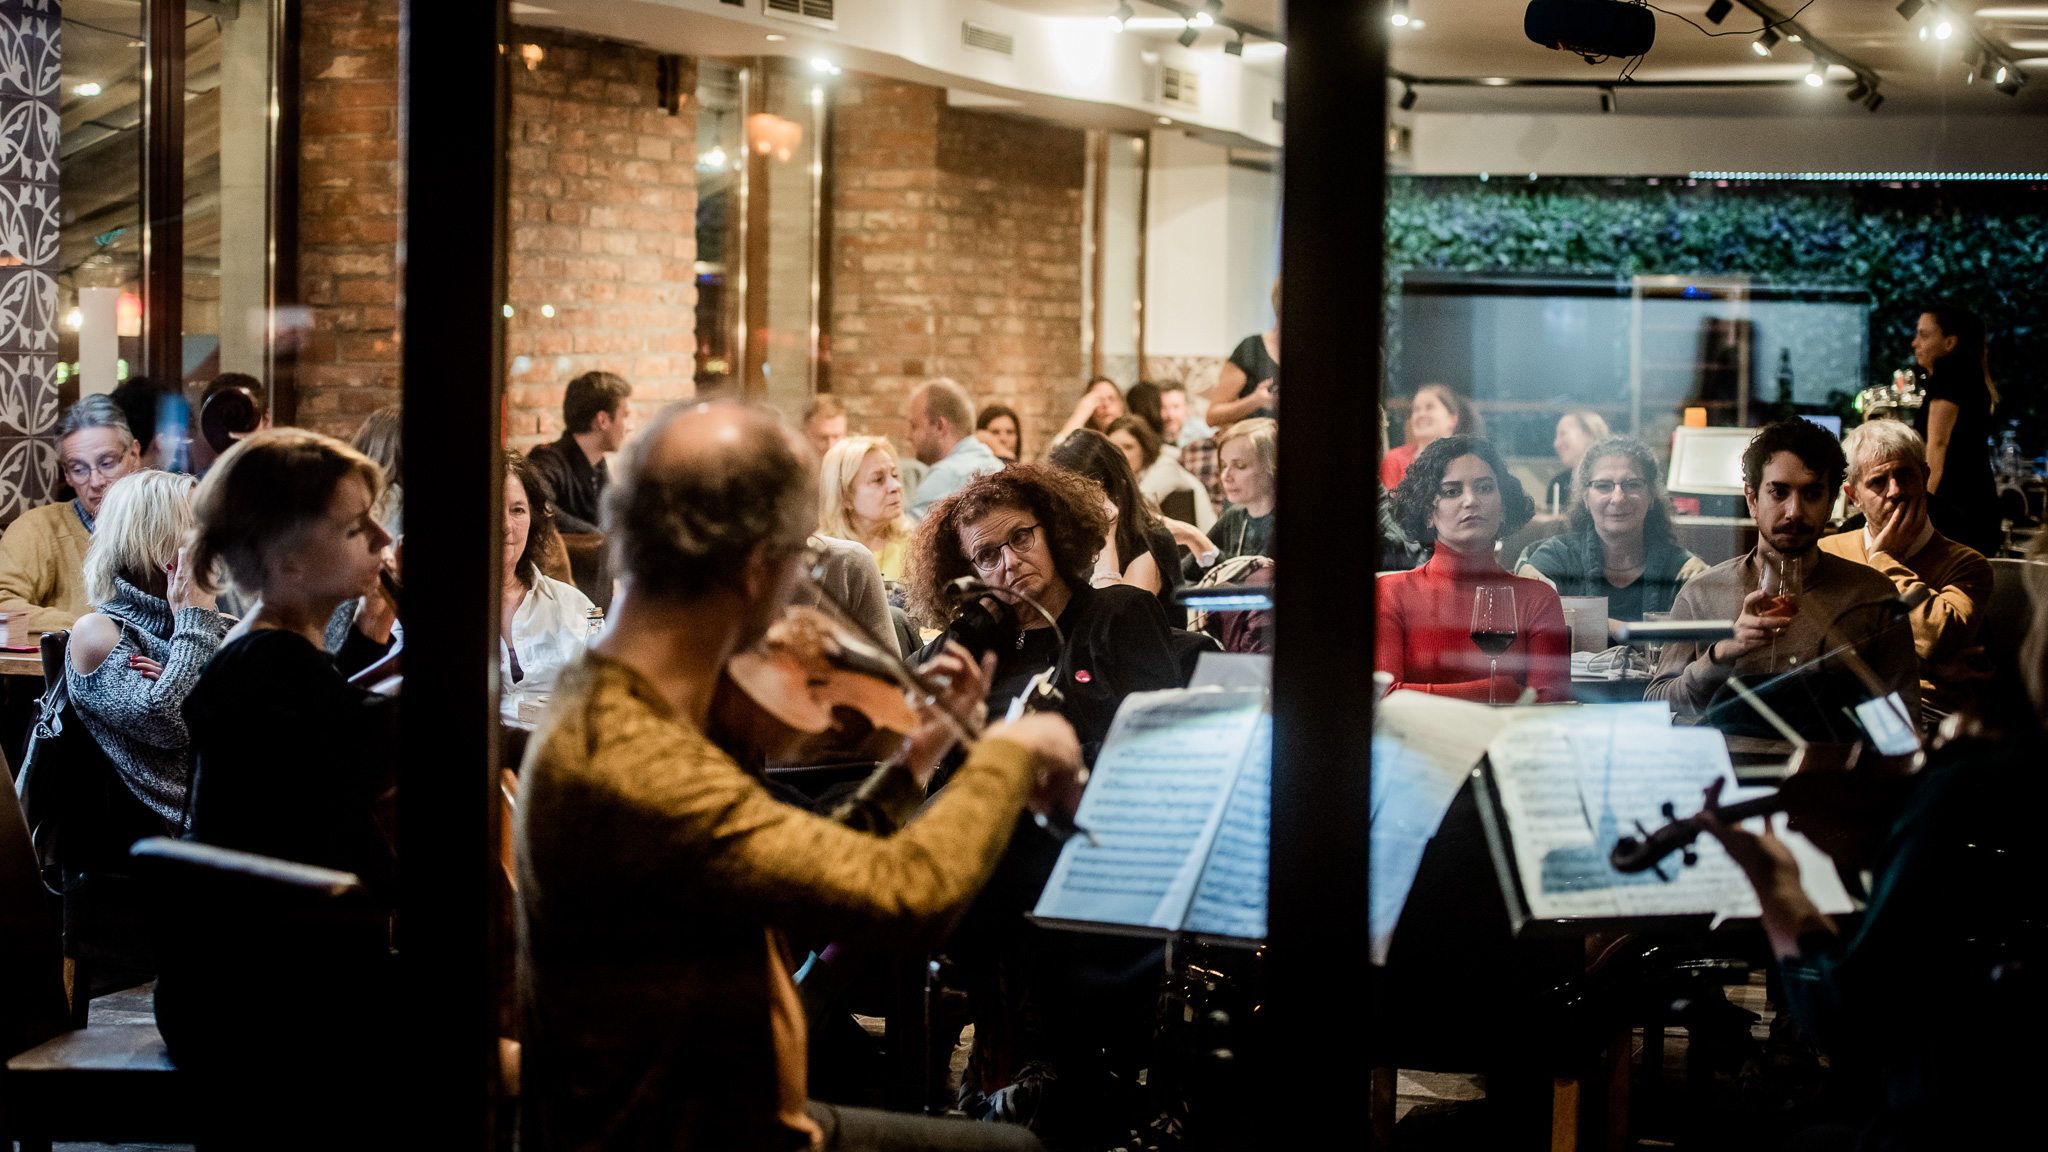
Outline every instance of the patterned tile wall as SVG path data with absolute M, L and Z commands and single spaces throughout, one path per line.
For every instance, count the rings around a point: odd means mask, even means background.
M 57 465 L 53 432 L 57 422 L 57 274 L 59 226 L 59 106 L 61 43 L 61 0 L 0 0 L 0 524 L 9 523 L 23 510 L 48 502 L 56 483 Z

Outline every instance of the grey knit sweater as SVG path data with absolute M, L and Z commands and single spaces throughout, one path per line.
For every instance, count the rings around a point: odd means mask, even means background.
M 190 739 L 182 711 L 185 698 L 222 642 L 233 620 L 212 609 L 190 607 L 172 615 L 167 601 L 117 578 L 117 597 L 92 609 L 120 625 L 121 639 L 96 669 L 82 675 L 66 661 L 68 693 L 85 725 L 136 797 L 175 827 L 182 823 L 191 770 Z M 162 664 L 161 677 L 153 683 L 129 666 L 129 657 L 138 653 Z

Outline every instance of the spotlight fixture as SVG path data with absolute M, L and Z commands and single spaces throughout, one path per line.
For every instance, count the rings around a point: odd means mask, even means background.
M 1408 11 L 1409 7 L 1408 0 L 1393 0 L 1391 6 L 1390 22 L 1397 27 L 1407 25 L 1410 19 Z
M 1615 93 L 1610 89 L 1601 89 L 1600 94 L 1600 104 L 1602 113 L 1612 113 L 1615 109 Z
M 1766 26 L 1759 37 L 1752 44 L 1753 52 L 1762 57 L 1769 57 L 1781 38 L 1774 28 Z
M 1187 21 L 1188 27 L 1201 28 L 1212 26 L 1214 22 L 1213 17 L 1206 11 L 1196 11 Z
M 1865 101 L 1864 103 L 1867 110 L 1873 113 L 1877 111 L 1884 101 L 1884 97 L 1882 93 L 1873 91 Z
M 2009 96 L 2016 96 L 2026 80 L 2016 69 L 2009 66 L 2001 66 L 1997 71 L 1994 81 L 1998 91 Z
M 1733 6 L 1732 0 L 1713 0 L 1706 11 L 1705 16 L 1710 23 L 1717 25 L 1721 24 L 1732 10 Z M 1917 2 L 1917 0 L 1909 0 L 1909 2 Z
M 1846 98 L 1851 102 L 1861 101 L 1870 91 L 1865 81 L 1859 76 L 1848 92 Z
M 1245 42 L 1241 32 L 1235 37 L 1223 45 L 1224 54 L 1240 57 L 1244 56 Z
M 1108 19 L 1114 31 L 1119 32 L 1123 31 L 1125 24 L 1137 15 L 1127 0 L 1121 0 L 1111 15 Z
M 1944 20 L 1935 25 L 1933 31 L 1934 37 L 1939 40 L 1948 40 L 1953 34 L 1953 26 L 1951 22 Z
M 1812 68 L 1804 78 L 1804 83 L 1810 87 L 1818 88 L 1823 85 L 1825 77 L 1825 64 L 1817 60 Z
M 1925 5 L 1925 0 L 1903 0 L 1896 6 L 1896 10 L 1902 18 L 1910 21 L 1920 12 Z
M 1398 102 L 1399 108 L 1405 111 L 1412 109 L 1417 100 L 1418 95 L 1412 85 L 1404 85 L 1404 91 Z
M 1178 42 L 1184 47 L 1192 47 L 1199 37 L 1199 29 L 1190 21 L 1177 38 Z

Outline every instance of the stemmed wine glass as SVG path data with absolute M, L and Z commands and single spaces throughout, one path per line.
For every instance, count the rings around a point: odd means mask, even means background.
M 1470 637 L 1476 646 L 1489 657 L 1489 704 L 1498 704 L 1496 686 L 1498 659 L 1514 642 L 1518 629 L 1514 591 L 1511 586 L 1481 586 L 1476 590 L 1471 623 Z
M 1775 618 L 1788 618 L 1797 614 L 1797 598 L 1804 593 L 1804 564 L 1798 559 L 1775 554 L 1766 557 L 1759 588 L 1774 599 L 1764 605 L 1762 615 Z M 1777 635 L 1772 637 L 1771 664 L 1774 674 L 1779 668 Z

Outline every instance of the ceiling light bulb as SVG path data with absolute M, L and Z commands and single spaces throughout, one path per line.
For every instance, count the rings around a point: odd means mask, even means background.
M 1953 33 L 1953 25 L 1948 21 L 1944 20 L 1937 24 L 1934 29 L 1934 36 L 1938 39 L 1945 40 L 1951 37 Z
M 1409 18 L 1405 13 L 1397 12 L 1391 16 L 1391 23 L 1396 26 L 1405 26 L 1409 24 Z
M 541 312 L 544 317 L 551 318 L 555 315 L 555 308 L 550 304 L 544 304 L 541 308 Z
M 1918 31 L 1918 38 L 1923 42 L 1929 40 L 1929 29 L 1923 25 Z
M 72 89 L 74 95 L 85 97 L 97 96 L 103 91 L 102 86 L 95 82 L 86 82 L 75 85 Z
M 1197 11 L 1188 21 L 1189 26 L 1200 28 L 1212 26 L 1214 22 L 1209 13 L 1205 11 Z
M 1823 82 L 1822 72 L 1815 71 L 1807 74 L 1804 79 L 1805 83 L 1809 86 L 1816 88 L 1822 86 Z
M 1780 37 L 1774 28 L 1766 26 L 1751 46 L 1757 55 L 1767 57 L 1772 54 L 1772 49 L 1780 42 Z
M 2008 69 L 2002 66 L 1997 69 L 1994 78 L 1994 82 L 2001 84 L 2007 80 L 2008 74 Z
M 810 61 L 810 65 L 815 72 L 822 73 L 829 73 L 832 66 L 830 62 L 822 58 L 814 58 Z
M 1767 57 L 1771 54 L 1771 50 L 1767 47 L 1760 40 L 1752 43 L 1752 49 L 1759 57 Z

